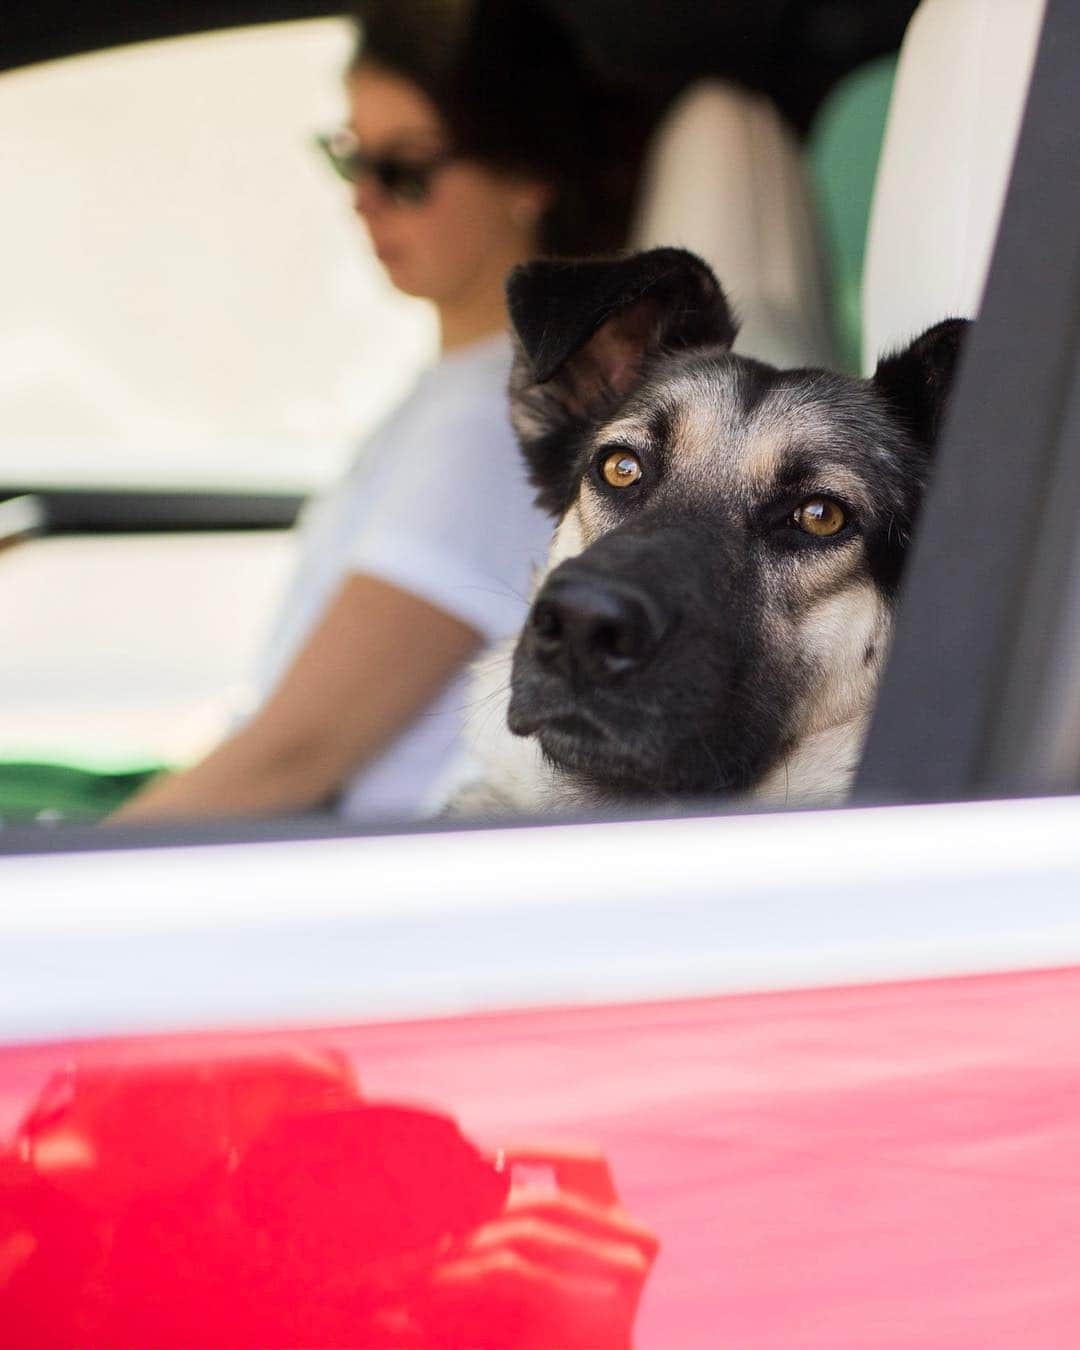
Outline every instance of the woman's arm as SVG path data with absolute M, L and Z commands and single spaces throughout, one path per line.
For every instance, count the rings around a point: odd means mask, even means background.
M 248 723 L 192 768 L 155 780 L 109 819 L 124 822 L 173 818 L 288 813 L 318 806 L 395 737 L 477 650 L 482 639 L 475 629 L 426 601 L 370 575 L 353 575 L 343 583 L 320 621 L 268 700 Z

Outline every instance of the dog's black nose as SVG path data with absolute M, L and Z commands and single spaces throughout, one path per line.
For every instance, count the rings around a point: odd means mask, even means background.
M 665 631 L 663 616 L 649 596 L 626 584 L 585 574 L 554 573 L 535 602 L 528 621 L 533 651 L 542 664 L 559 668 L 569 677 L 575 673 L 600 684 L 627 675 L 644 665 L 658 648 Z

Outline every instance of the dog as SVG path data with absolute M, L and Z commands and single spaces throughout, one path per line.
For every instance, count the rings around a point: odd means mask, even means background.
M 453 814 L 529 813 L 731 797 L 768 804 L 829 804 L 848 795 L 891 636 L 900 577 L 968 323 L 947 319 L 880 363 L 870 380 L 814 369 L 781 370 L 731 351 L 738 328 L 721 287 L 705 262 L 681 249 L 662 248 L 614 260 L 533 262 L 515 270 L 507 285 L 516 352 L 510 380 L 511 418 L 540 502 L 558 522 L 521 636 L 497 652 L 480 675 L 472 744 L 481 779 L 457 795 Z

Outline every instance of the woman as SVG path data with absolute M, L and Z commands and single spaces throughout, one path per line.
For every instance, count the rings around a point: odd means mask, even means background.
M 454 757 L 466 700 L 465 667 L 481 646 L 514 630 L 522 620 L 530 570 L 546 549 L 548 526 L 534 507 L 509 427 L 504 391 L 510 358 L 502 284 L 511 267 L 541 252 L 581 254 L 620 244 L 630 196 L 632 152 L 640 140 L 635 119 L 583 75 L 565 35 L 538 5 L 460 0 L 426 3 L 393 0 L 361 8 L 361 41 L 346 76 L 348 126 L 322 144 L 352 186 L 355 206 L 394 285 L 433 302 L 440 322 L 440 359 L 373 439 L 346 480 L 309 513 L 299 569 L 275 632 L 264 672 L 262 704 L 249 720 L 197 766 L 151 782 L 113 820 L 299 812 L 333 802 L 350 818 L 409 817 L 433 806 L 432 792 Z M 619 125 L 624 143 L 616 148 L 611 128 Z

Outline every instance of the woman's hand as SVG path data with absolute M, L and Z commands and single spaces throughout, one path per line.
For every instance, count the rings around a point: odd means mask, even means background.
M 601 1156 L 529 1150 L 507 1153 L 507 1163 L 549 1167 L 555 1175 L 556 1189 L 541 1189 L 529 1184 L 513 1186 L 503 1214 L 470 1233 L 459 1248 L 447 1253 L 435 1267 L 420 1318 L 437 1344 L 508 1350 L 627 1350 L 639 1300 L 659 1244 L 652 1233 L 619 1205 L 606 1160 Z

